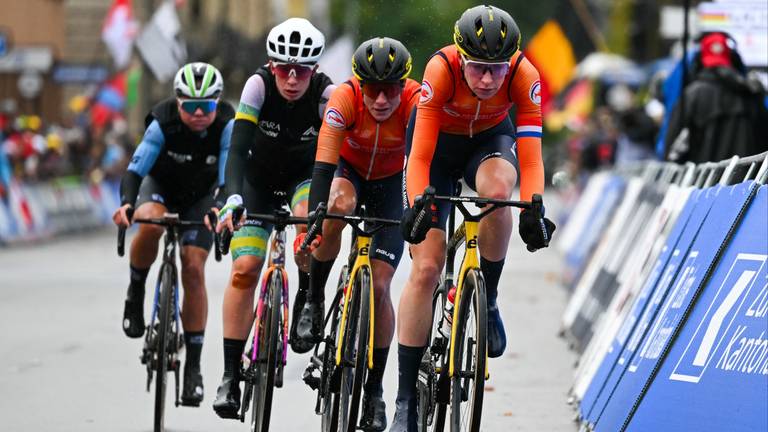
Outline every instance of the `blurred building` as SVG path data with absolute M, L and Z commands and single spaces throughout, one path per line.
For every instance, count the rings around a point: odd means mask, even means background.
M 15 100 L 20 113 L 37 114 L 47 121 L 59 121 L 66 117 L 68 101 L 74 96 L 102 82 L 115 72 L 112 60 L 101 37 L 105 17 L 113 0 L 0 0 L 0 100 L 10 98 Z M 211 62 L 221 69 L 227 83 L 225 96 L 236 100 L 245 81 L 266 59 L 264 39 L 269 28 L 287 17 L 298 16 L 310 18 L 323 30 L 328 30 L 329 0 L 167 0 L 175 3 L 181 26 L 181 34 L 187 46 L 188 59 Z M 139 87 L 138 102 L 128 114 L 131 127 L 141 128 L 144 113 L 149 106 L 170 94 L 169 83 L 158 83 L 145 66 Z M 133 15 L 141 25 L 147 23 L 156 9 L 164 0 L 131 0 Z M 132 67 L 141 67 L 142 61 L 138 52 L 134 49 Z

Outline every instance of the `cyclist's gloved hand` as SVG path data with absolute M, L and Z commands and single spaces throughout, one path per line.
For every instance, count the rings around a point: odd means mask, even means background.
M 550 220 L 544 216 L 544 209 L 542 205 L 541 212 L 529 209 L 524 210 L 520 213 L 519 232 L 522 239 L 526 244 L 529 251 L 532 252 L 542 248 L 548 247 L 552 234 L 556 228 L 555 224 Z
M 219 222 L 216 231 L 220 232 L 225 225 L 233 233 L 235 229 L 235 221 L 232 221 L 232 214 L 235 209 L 243 206 L 243 198 L 239 195 L 235 194 L 228 197 L 225 205 L 221 209 L 218 214 Z M 243 215 L 247 213 L 244 208 Z
M 430 202 L 428 203 L 422 196 L 418 196 L 415 200 L 413 206 L 405 209 L 401 221 L 400 228 L 403 239 L 412 244 L 420 244 L 426 237 L 427 233 L 437 218 L 437 208 Z

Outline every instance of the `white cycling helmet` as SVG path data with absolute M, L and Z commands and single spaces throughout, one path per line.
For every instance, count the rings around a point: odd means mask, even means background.
M 290 18 L 270 30 L 267 39 L 267 52 L 270 59 L 281 62 L 313 65 L 317 63 L 324 49 L 325 38 L 323 34 L 307 20 L 302 18 Z
M 217 98 L 223 90 L 223 79 L 221 74 L 218 69 L 211 65 L 203 62 L 195 62 L 184 65 L 177 73 L 174 80 L 174 90 L 177 97 L 196 98 L 204 99 L 207 98 Z

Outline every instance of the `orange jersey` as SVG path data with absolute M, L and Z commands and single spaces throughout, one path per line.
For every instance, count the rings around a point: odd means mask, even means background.
M 364 105 L 359 82 L 356 78 L 351 78 L 333 92 L 327 106 L 318 139 L 316 161 L 337 165 L 339 154 L 366 180 L 384 178 L 395 174 L 403 170 L 405 149 L 405 130 L 412 111 L 418 102 L 420 87 L 416 81 L 407 78 L 401 97 L 399 105 L 388 119 L 380 123 L 376 121 Z
M 494 96 L 483 100 L 476 98 L 464 78 L 458 51 L 453 44 L 440 50 L 430 59 L 426 67 L 416 118 L 412 147 L 409 158 L 406 182 L 409 199 L 412 204 L 415 196 L 421 194 L 429 182 L 429 171 L 439 133 L 471 136 L 489 129 L 503 121 L 512 107 L 516 105 L 516 134 L 520 174 L 520 198 L 529 201 L 533 193 L 542 193 L 544 188 L 544 174 L 541 153 L 542 120 L 540 104 L 540 86 L 539 74 L 533 65 L 518 51 L 510 60 L 511 67 L 501 87 Z

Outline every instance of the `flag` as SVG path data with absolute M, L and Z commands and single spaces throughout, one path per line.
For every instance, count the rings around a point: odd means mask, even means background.
M 557 22 L 553 20 L 548 20 L 531 39 L 524 50 L 525 56 L 537 69 L 541 78 L 542 111 L 546 114 L 551 108 L 548 102 L 566 86 L 573 76 L 576 66 L 576 61 L 571 44 Z
M 97 128 L 101 128 L 118 115 L 122 114 L 126 101 L 127 85 L 126 72 L 120 72 L 113 77 L 103 85 L 97 93 L 90 112 L 92 125 Z
M 165 82 L 172 79 L 178 69 L 185 63 L 187 55 L 185 43 L 181 37 L 181 24 L 173 2 L 167 1 L 157 8 L 150 21 L 143 29 L 136 42 L 140 54 L 158 81 Z
M 130 0 L 115 0 L 107 13 L 102 29 L 102 38 L 114 60 L 116 68 L 119 70 L 125 68 L 130 61 L 133 42 L 138 32 L 138 24 L 133 18 L 132 9 Z

